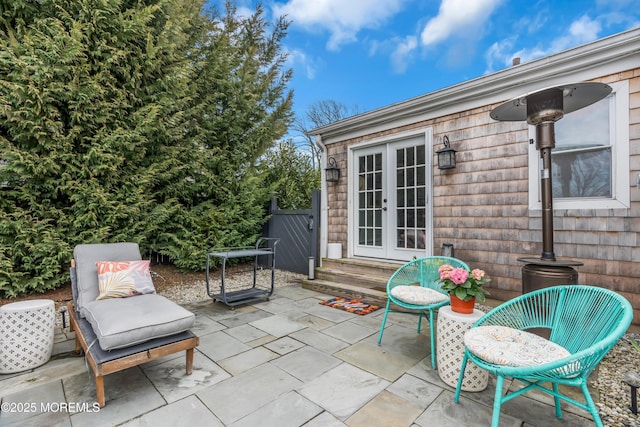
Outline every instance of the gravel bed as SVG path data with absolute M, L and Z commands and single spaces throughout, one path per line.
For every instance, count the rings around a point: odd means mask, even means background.
M 205 279 L 194 281 L 190 283 L 184 283 L 179 286 L 173 287 L 164 287 L 158 293 L 179 304 L 185 304 L 203 301 L 211 298 L 207 295 Z M 253 286 L 253 271 L 233 272 L 225 276 L 225 291 L 233 291 Z M 274 284 L 275 288 L 297 284 L 308 276 L 281 270 L 275 270 L 275 279 Z M 271 277 L 271 270 L 267 269 L 258 270 L 256 278 L 257 287 L 261 288 L 270 289 Z M 217 277 L 210 279 L 210 289 L 213 294 L 219 293 L 219 285 L 220 281 Z M 153 282 L 162 281 L 162 277 L 155 277 Z
M 630 387 L 624 380 L 625 374 L 632 372 L 640 374 L 640 353 L 631 346 L 629 338 L 638 339 L 637 334 L 626 334 L 605 357 L 598 367 L 597 378 L 593 385 L 592 393 L 595 397 L 596 389 L 599 394 L 596 404 L 605 426 L 620 427 L 632 426 L 633 427 L 640 426 L 640 418 L 632 413 L 630 409 Z

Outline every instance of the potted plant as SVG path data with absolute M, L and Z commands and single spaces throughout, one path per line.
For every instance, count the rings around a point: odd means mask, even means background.
M 482 287 L 492 279 L 487 278 L 484 271 L 479 269 L 475 269 L 470 272 L 464 268 L 455 268 L 448 264 L 443 264 L 438 270 L 442 284 L 442 289 L 449 293 L 451 302 L 451 309 L 456 312 L 468 314 L 472 313 L 476 299 L 480 302 L 484 302 L 489 292 Z

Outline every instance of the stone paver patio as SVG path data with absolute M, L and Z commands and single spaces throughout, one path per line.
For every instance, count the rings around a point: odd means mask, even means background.
M 184 352 L 105 377 L 106 407 L 95 407 L 95 386 L 82 358 L 73 353 L 72 333 L 60 331 L 51 361 L 35 370 L 11 375 L 0 375 L 0 396 L 2 400 L 0 426 L 238 426 L 282 427 L 309 426 L 412 426 L 490 426 L 494 386 L 491 378 L 487 390 L 477 393 L 463 392 L 460 404 L 453 403 L 454 389 L 444 384 L 430 364 L 429 327 L 417 335 L 415 315 L 390 313 L 382 345 L 376 343 L 384 309 L 362 317 L 322 305 L 318 302 L 331 297 L 293 285 L 278 289 L 270 301 L 240 307 L 232 311 L 222 304 L 207 301 L 187 306 L 198 316 L 194 332 L 200 336 L 192 376 L 184 376 Z M 564 406 L 564 420 L 557 420 L 547 398 L 525 395 L 504 404 L 500 426 L 594 426 L 589 415 L 571 406 Z

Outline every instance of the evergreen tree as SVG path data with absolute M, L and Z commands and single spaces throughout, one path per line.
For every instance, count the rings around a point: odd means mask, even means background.
M 202 268 L 207 252 L 216 247 L 244 246 L 254 244 L 267 218 L 265 209 L 271 196 L 270 188 L 262 180 L 256 170 L 257 161 L 286 131 L 291 119 L 292 93 L 286 89 L 292 71 L 283 69 L 286 56 L 282 52 L 281 41 L 285 37 L 288 24 L 282 17 L 272 25 L 265 20 L 263 7 L 259 5 L 253 15 L 245 18 L 239 17 L 233 2 L 227 2 L 223 13 L 213 8 L 208 22 L 209 26 L 198 44 L 198 57 L 194 59 L 193 102 L 189 110 L 184 141 L 190 149 L 181 153 L 187 157 L 171 167 L 161 166 L 165 173 L 154 188 L 157 195 L 158 205 L 154 213 L 159 219 L 171 212 L 171 221 L 157 221 L 158 227 L 153 244 L 153 250 L 169 255 L 176 265 L 191 269 Z M 165 160 L 174 163 L 177 157 Z
M 142 248 L 170 255 L 178 265 L 195 268 L 204 265 L 203 250 L 219 243 L 242 242 L 254 237 L 263 218 L 261 185 L 251 171 L 256 159 L 286 127 L 291 100 L 284 90 L 289 75 L 280 71 L 283 59 L 279 51 L 286 24 L 281 20 L 270 35 L 260 10 L 247 20 L 236 18 L 231 2 L 224 17 L 217 13 L 206 15 L 199 0 L 0 0 L 0 295 L 10 296 L 51 289 L 68 281 L 68 262 L 77 243 L 137 241 Z
M 292 140 L 281 143 L 273 149 L 266 153 L 260 164 L 260 168 L 264 174 L 264 182 L 269 184 L 277 195 L 279 209 L 311 209 L 312 197 L 312 190 L 320 187 L 320 171 L 314 167 L 311 155 L 296 148 Z

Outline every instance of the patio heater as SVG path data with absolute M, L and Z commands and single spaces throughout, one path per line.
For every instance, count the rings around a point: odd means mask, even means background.
M 578 272 L 572 267 L 584 265 L 577 261 L 556 259 L 553 238 L 552 167 L 551 152 L 555 145 L 555 122 L 561 119 L 564 115 L 588 106 L 606 97 L 612 90 L 610 86 L 602 83 L 583 82 L 548 88 L 523 95 L 502 104 L 491 111 L 490 116 L 496 121 L 524 121 L 536 127 L 536 148 L 540 153 L 540 173 L 542 212 L 542 234 L 543 251 L 539 258 L 529 257 L 519 258 L 518 261 L 525 263 L 522 271 L 523 283 L 523 293 L 550 286 L 562 284 L 574 284 L 578 282 Z

